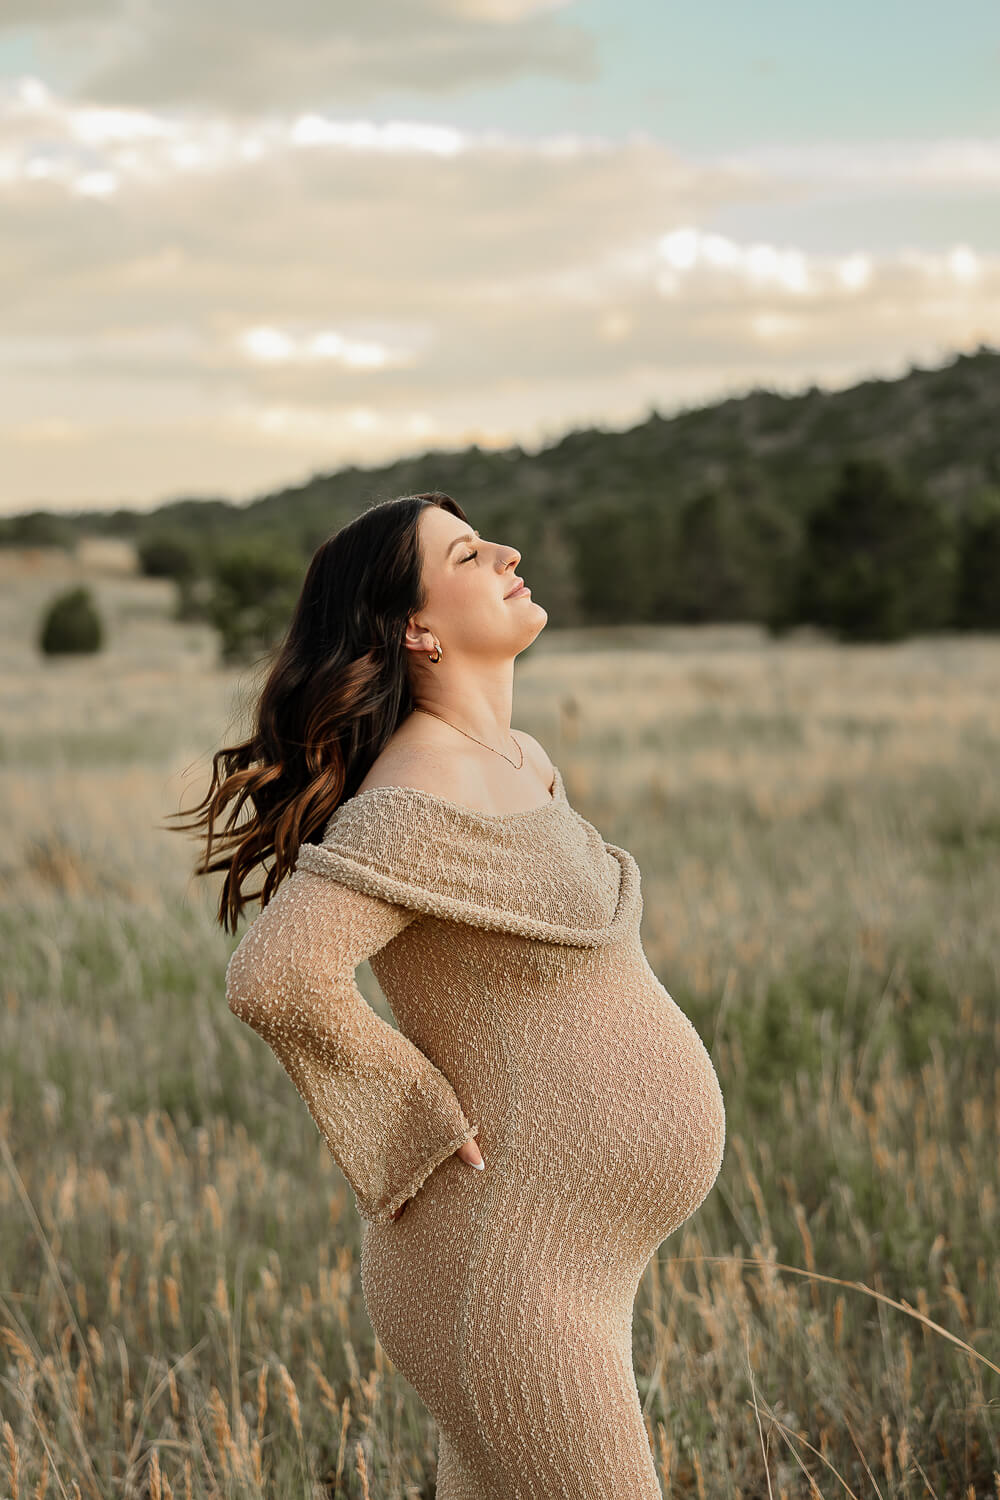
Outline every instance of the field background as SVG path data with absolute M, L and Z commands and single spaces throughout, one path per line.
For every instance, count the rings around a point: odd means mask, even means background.
M 727 1159 L 707 1204 L 660 1248 L 639 1289 L 634 1328 L 636 1376 L 665 1496 L 1000 1497 L 1000 981 L 1000 638 L 940 636 L 885 646 L 837 646 L 806 632 L 772 643 L 755 625 L 546 632 L 516 666 L 515 723 L 538 737 L 561 768 L 572 803 L 612 841 L 630 848 L 643 870 L 643 939 L 653 968 L 709 1046 L 727 1102 Z M 214 922 L 219 880 L 191 876 L 197 845 L 160 825 L 203 793 L 213 751 L 242 734 L 256 673 L 218 667 L 210 628 L 170 622 L 174 585 L 133 575 L 127 546 L 107 541 L 69 557 L 44 549 L 0 552 L 0 764 L 5 810 L 0 1018 L 0 1496 L 434 1496 L 435 1433 L 419 1401 L 376 1342 L 360 1299 L 358 1222 L 347 1187 L 273 1054 L 228 1013 L 222 984 L 232 939 Z M 108 648 L 95 658 L 42 660 L 33 643 L 44 602 L 77 577 L 91 584 L 108 626 Z M 358 976 L 371 1002 L 388 1014 L 366 965 Z

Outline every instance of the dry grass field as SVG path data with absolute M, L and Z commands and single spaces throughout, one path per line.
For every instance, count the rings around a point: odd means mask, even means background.
M 1000 1498 L 1000 639 L 954 637 L 845 649 L 812 636 L 771 643 L 753 628 L 547 633 L 517 663 L 515 721 L 546 744 L 579 811 L 640 862 L 644 897 L 643 937 L 651 964 L 710 1048 L 727 1103 L 727 1157 L 710 1199 L 658 1252 L 642 1281 L 633 1328 L 637 1382 L 665 1497 Z M 217 884 L 190 875 L 196 846 L 161 824 L 203 791 L 212 752 L 238 734 L 255 673 L 219 669 L 208 628 L 170 623 L 172 585 L 135 577 L 111 548 L 76 559 L 0 553 L 0 773 L 4 795 L 0 1027 L 0 1495 L 7 1497 L 362 1497 L 403 1500 L 434 1496 L 435 1433 L 419 1402 L 374 1338 L 360 1297 L 360 1225 L 347 1187 L 277 1060 L 227 1009 L 222 978 L 233 940 L 215 924 Z M 95 657 L 43 661 L 32 644 L 44 601 L 79 575 L 90 580 L 108 625 L 108 648 Z M 366 966 L 358 976 L 373 1005 L 385 1005 Z

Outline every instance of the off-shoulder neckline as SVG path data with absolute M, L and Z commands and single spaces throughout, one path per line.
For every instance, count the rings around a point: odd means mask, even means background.
M 372 786 L 341 803 L 330 818 L 320 844 L 301 844 L 295 866 L 431 917 L 565 945 L 596 946 L 617 939 L 642 910 L 638 867 L 629 852 L 609 843 L 570 804 L 558 766 L 547 804 L 508 813 L 485 813 L 419 788 L 386 784 Z
M 500 813 L 487 813 L 453 801 L 421 788 L 406 785 L 382 784 L 367 788 L 355 794 L 338 805 L 337 811 L 360 802 L 364 799 L 388 793 L 403 794 L 407 797 L 437 805 L 477 821 L 494 824 L 532 817 L 549 811 L 565 800 L 565 789 L 559 768 L 553 761 L 554 777 L 549 800 L 532 808 Z

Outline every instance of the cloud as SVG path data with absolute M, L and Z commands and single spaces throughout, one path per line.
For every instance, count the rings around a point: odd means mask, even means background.
M 808 185 L 822 184 L 824 189 L 871 187 L 880 190 L 889 185 L 899 188 L 1000 188 L 1000 137 L 911 141 L 907 140 L 761 147 L 744 152 L 727 152 L 720 160 L 734 169 L 758 172 L 772 180 L 785 179 Z
M 23 88 L 0 115 L 0 189 L 8 232 L 0 242 L 0 269 L 7 278 L 46 284 L 45 297 L 12 309 L 8 332 L 27 326 L 41 332 L 116 307 L 127 317 L 147 318 L 169 299 L 228 327 L 231 307 L 240 327 L 298 318 L 358 316 L 402 317 L 498 295 L 525 275 L 572 273 L 662 231 L 678 215 L 697 218 L 748 190 L 737 173 L 692 167 L 668 148 L 642 139 L 623 146 L 568 137 L 538 142 L 495 133 L 450 132 L 446 150 L 427 127 L 293 117 L 239 128 L 220 115 L 162 127 L 149 112 L 98 112 L 69 105 L 35 86 Z M 81 182 L 104 180 L 109 192 L 81 194 Z
M 638 420 L 653 402 L 665 409 L 764 380 L 786 386 L 842 383 L 861 372 L 900 373 L 910 358 L 931 362 L 950 347 L 996 341 L 1000 323 L 1000 258 L 959 243 L 935 254 L 903 249 L 824 254 L 758 237 L 713 232 L 712 217 L 739 202 L 761 213 L 789 194 L 788 181 L 753 161 L 694 161 L 642 135 L 618 143 L 569 135 L 541 140 L 308 110 L 252 118 L 75 103 L 28 79 L 0 94 L 0 285 L 6 292 L 0 339 L 0 428 L 6 475 L 0 510 L 46 503 L 147 503 L 179 492 L 253 494 L 324 468 L 461 443 L 537 442 L 574 422 Z
M 443 94 L 481 84 L 502 82 L 526 73 L 541 73 L 580 81 L 595 77 L 597 64 L 593 41 L 586 31 L 555 16 L 567 0 L 366 0 L 359 4 L 338 0 L 221 0 L 169 0 L 52 0 L 42 13 L 22 0 L 7 0 L 0 26 L 29 25 L 42 55 L 61 60 L 79 75 L 76 96 L 115 105 L 166 107 L 210 106 L 243 113 L 294 107 L 361 107 L 380 91 L 391 88 Z

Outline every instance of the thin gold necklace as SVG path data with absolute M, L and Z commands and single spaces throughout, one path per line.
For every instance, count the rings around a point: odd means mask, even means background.
M 422 708 L 416 707 L 412 710 L 426 713 L 438 718 L 476 742 L 491 750 L 509 762 L 516 769 L 521 769 L 523 765 L 523 750 L 518 744 L 518 747 L 521 752 L 521 760 L 520 764 L 515 766 L 514 762 L 502 752 L 490 746 L 453 724 L 442 716 L 433 711 Z

